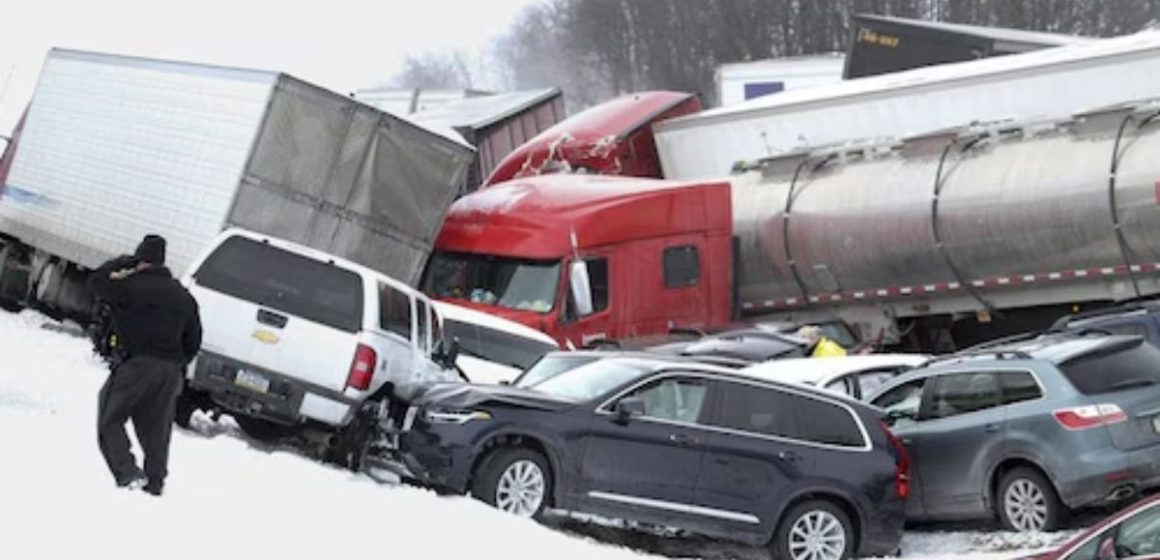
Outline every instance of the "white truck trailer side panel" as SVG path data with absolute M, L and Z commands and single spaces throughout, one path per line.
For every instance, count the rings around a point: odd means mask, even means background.
M 168 238 L 168 265 L 180 275 L 204 245 L 224 226 L 278 74 L 58 50 L 54 50 L 46 60 L 10 176 L 0 199 L 0 230 L 46 251 L 90 267 L 119 254 L 130 252 L 145 233 L 158 233 Z
M 842 81 L 844 57 L 840 52 L 815 56 L 792 57 L 725 64 L 719 67 L 716 76 L 718 88 L 718 102 L 720 106 L 736 105 L 754 97 L 746 89 L 781 88 L 780 93 Z
M 660 123 L 656 128 L 656 142 L 666 178 L 686 180 L 727 176 L 735 162 L 759 159 L 799 149 L 877 137 L 901 137 L 983 121 L 1065 115 L 1107 105 L 1160 96 L 1160 32 L 1148 31 L 1133 35 L 1015 55 L 938 66 L 847 81 L 773 95 Z

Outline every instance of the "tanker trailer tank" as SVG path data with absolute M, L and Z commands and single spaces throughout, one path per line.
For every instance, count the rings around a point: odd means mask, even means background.
M 1120 299 L 1159 292 L 1160 239 L 1149 233 L 1160 230 L 1160 161 L 1152 156 L 1160 150 L 1160 124 L 1154 121 L 1156 104 L 1136 104 L 1083 114 L 1061 121 L 995 125 L 934 133 L 900 142 L 789 155 L 765 161 L 761 174 L 749 173 L 733 181 L 734 230 L 740 242 L 739 284 L 742 309 L 746 315 L 836 315 L 862 327 L 864 337 L 883 330 L 896 341 L 899 319 L 938 316 L 948 319 L 1010 317 L 1025 308 Z

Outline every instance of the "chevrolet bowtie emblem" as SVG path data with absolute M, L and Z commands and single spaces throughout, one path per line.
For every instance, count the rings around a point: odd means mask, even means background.
M 278 335 L 272 332 L 265 330 L 255 330 L 252 335 L 258 341 L 268 344 L 274 344 L 278 343 L 280 339 Z

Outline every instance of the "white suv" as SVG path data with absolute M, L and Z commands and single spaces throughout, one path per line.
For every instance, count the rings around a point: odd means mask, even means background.
M 244 230 L 232 229 L 223 232 L 194 263 L 184 282 L 199 303 L 204 332 L 203 347 L 189 373 L 187 390 L 180 406 L 187 417 L 192 406 L 228 411 L 249 435 L 266 440 L 316 428 L 308 439 L 323 442 L 324 453 L 344 453 L 365 442 L 371 427 L 385 415 L 391 404 L 408 401 L 429 384 L 457 379 L 456 371 L 437 362 L 440 322 L 428 299 L 421 293 L 381 273 L 319 251 Z M 360 412 L 365 410 L 379 417 L 360 422 Z

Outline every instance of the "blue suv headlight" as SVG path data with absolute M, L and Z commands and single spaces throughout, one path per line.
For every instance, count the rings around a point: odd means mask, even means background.
M 477 410 L 461 410 L 453 409 L 433 408 L 425 411 L 425 417 L 428 422 L 434 424 L 453 424 L 462 425 L 472 421 L 478 421 L 489 420 L 493 417 L 489 412 Z

